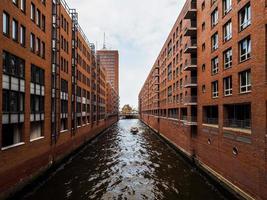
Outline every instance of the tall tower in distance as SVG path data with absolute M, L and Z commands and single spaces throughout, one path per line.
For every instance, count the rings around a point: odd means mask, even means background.
M 119 54 L 118 50 L 111 50 L 107 48 L 106 43 L 106 37 L 104 32 L 104 36 L 103 47 L 101 50 L 97 50 L 97 53 L 99 61 L 100 67 L 101 67 L 105 68 L 106 72 L 106 76 L 107 82 L 109 82 L 112 87 L 114 88 L 118 95 L 119 93 Z

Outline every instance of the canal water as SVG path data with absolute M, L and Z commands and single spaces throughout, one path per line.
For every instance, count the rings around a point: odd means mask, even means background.
M 169 147 L 161 140 L 147 127 L 140 120 L 120 120 L 117 124 L 113 125 L 109 130 L 93 141 L 61 167 L 45 181 L 34 189 L 32 192 L 24 196 L 23 199 L 32 200 L 51 200 L 70 199 L 74 200 L 101 199 L 132 199 L 136 200 L 147 199 L 163 199 L 170 200 L 174 199 L 183 200 L 214 200 L 227 199 L 221 193 L 202 176 L 189 164 L 182 159 L 174 150 Z M 139 129 L 139 133 L 135 135 L 130 132 L 131 126 L 137 126 Z

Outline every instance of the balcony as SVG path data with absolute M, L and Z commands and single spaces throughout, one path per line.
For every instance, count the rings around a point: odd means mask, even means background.
M 189 37 L 195 36 L 196 38 L 197 34 L 197 22 L 195 21 L 191 21 L 191 23 L 187 26 L 189 27 L 186 27 L 184 32 L 184 36 L 191 36 Z
M 184 105 L 188 106 L 191 105 L 197 105 L 197 96 L 186 96 L 184 99 Z
M 187 78 L 184 83 L 184 88 L 188 88 L 197 87 L 197 77 L 189 77 L 191 78 Z
M 188 62 L 188 60 L 185 61 L 184 70 L 185 71 L 190 71 L 198 69 L 197 68 L 197 58 L 191 58 Z
M 249 119 L 244 120 L 230 119 L 225 119 L 224 122 L 224 127 L 228 128 L 241 129 L 245 129 L 250 130 L 251 128 L 251 120 Z
M 192 54 L 193 53 L 197 53 L 197 39 L 191 39 L 187 42 L 189 43 L 186 43 L 184 51 L 184 53 L 188 53 Z
M 188 116 L 186 121 L 184 123 L 185 125 L 190 126 L 196 126 L 197 124 L 197 117 L 195 116 Z
M 187 122 L 187 115 L 182 115 L 180 118 L 180 120 L 185 122 L 186 120 Z
M 184 17 L 184 19 L 194 19 L 196 18 L 197 10 L 197 4 L 195 0 L 191 0 L 193 1 L 189 2 L 188 8 Z

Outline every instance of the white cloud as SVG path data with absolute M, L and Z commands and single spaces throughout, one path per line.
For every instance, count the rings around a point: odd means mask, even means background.
M 177 17 L 185 1 L 186 0 L 66 0 L 71 7 L 76 8 L 79 14 L 79 22 L 91 43 L 97 43 L 98 48 L 101 48 L 103 44 L 103 33 L 106 32 L 107 46 L 114 49 L 118 49 L 120 53 L 120 88 L 121 106 L 127 103 L 136 106 L 138 105 L 138 94 L 149 72 Z

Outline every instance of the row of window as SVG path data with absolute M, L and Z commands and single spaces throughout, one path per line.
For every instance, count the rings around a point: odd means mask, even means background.
M 11 38 L 16 42 L 20 43 L 21 46 L 25 47 L 26 45 L 26 27 L 21 24 L 19 25 L 18 21 L 16 19 L 12 19 L 11 30 Z M 30 35 L 30 50 L 35 53 L 39 56 L 44 59 L 45 57 L 45 42 L 41 41 L 40 38 L 36 37 L 32 32 Z M 4 11 L 3 14 L 3 33 L 5 36 L 10 37 L 10 17 L 8 13 Z
M 38 9 L 36 7 L 34 3 L 31 3 L 31 10 L 30 17 L 33 22 L 37 24 L 36 25 L 40 28 L 45 32 L 46 28 L 46 19 L 45 15 L 41 14 L 41 11 Z
M 79 54 L 78 52 L 77 59 L 77 64 L 80 66 L 89 73 L 90 73 L 91 69 L 90 70 L 90 65 L 86 63 L 87 62 L 83 59 L 82 58 Z
M 77 80 L 83 83 L 84 84 L 86 84 L 89 88 L 91 84 L 90 82 L 90 78 L 87 78 L 87 76 L 83 74 L 83 73 L 78 70 L 77 71 Z
M 243 62 L 251 58 L 251 39 L 249 35 L 248 37 L 247 37 L 239 42 L 239 62 Z M 233 59 L 232 54 L 232 48 L 228 48 L 227 50 L 223 52 L 223 63 L 224 69 L 228 69 L 232 67 L 232 63 Z M 219 71 L 219 60 L 218 55 L 211 60 L 211 74 L 214 75 L 218 73 Z M 203 64 L 202 68 L 203 72 L 205 70 L 205 66 Z
M 246 6 L 239 11 L 239 30 L 241 31 L 243 30 L 251 24 L 251 9 L 250 4 L 247 4 Z M 227 21 L 223 27 L 223 41 L 225 42 L 231 39 L 232 37 L 232 23 L 231 18 L 228 22 Z M 218 21 L 218 9 L 216 8 L 212 13 L 211 15 L 212 27 L 214 27 L 217 25 Z M 211 40 L 212 46 L 212 51 L 218 49 L 218 32 L 217 32 L 212 36 Z M 202 24 L 202 29 L 205 29 L 205 23 Z
M 45 42 L 41 41 L 40 38 L 36 37 L 35 34 L 31 33 L 30 36 L 30 48 L 31 52 L 35 53 L 42 58 L 45 59 Z
M 61 35 L 61 49 L 64 50 L 68 55 L 69 51 L 69 44 L 67 40 Z
M 251 81 L 251 71 L 249 70 L 245 70 L 247 71 L 240 72 L 239 75 L 239 83 L 240 93 L 246 93 L 251 92 L 251 86 L 252 88 Z M 232 85 L 232 76 L 228 76 L 230 77 L 225 77 L 223 80 L 223 86 L 224 96 L 231 96 L 233 91 Z M 217 81 L 213 81 L 211 87 L 212 85 L 212 98 L 218 98 L 219 96 L 219 82 Z M 203 93 L 206 91 L 205 86 L 204 84 L 202 87 L 202 91 Z
M 61 65 L 61 71 L 62 71 L 68 74 L 69 68 L 69 64 L 68 60 L 64 59 L 66 58 L 61 57 L 61 62 L 59 63 L 61 63 L 60 67 Z

